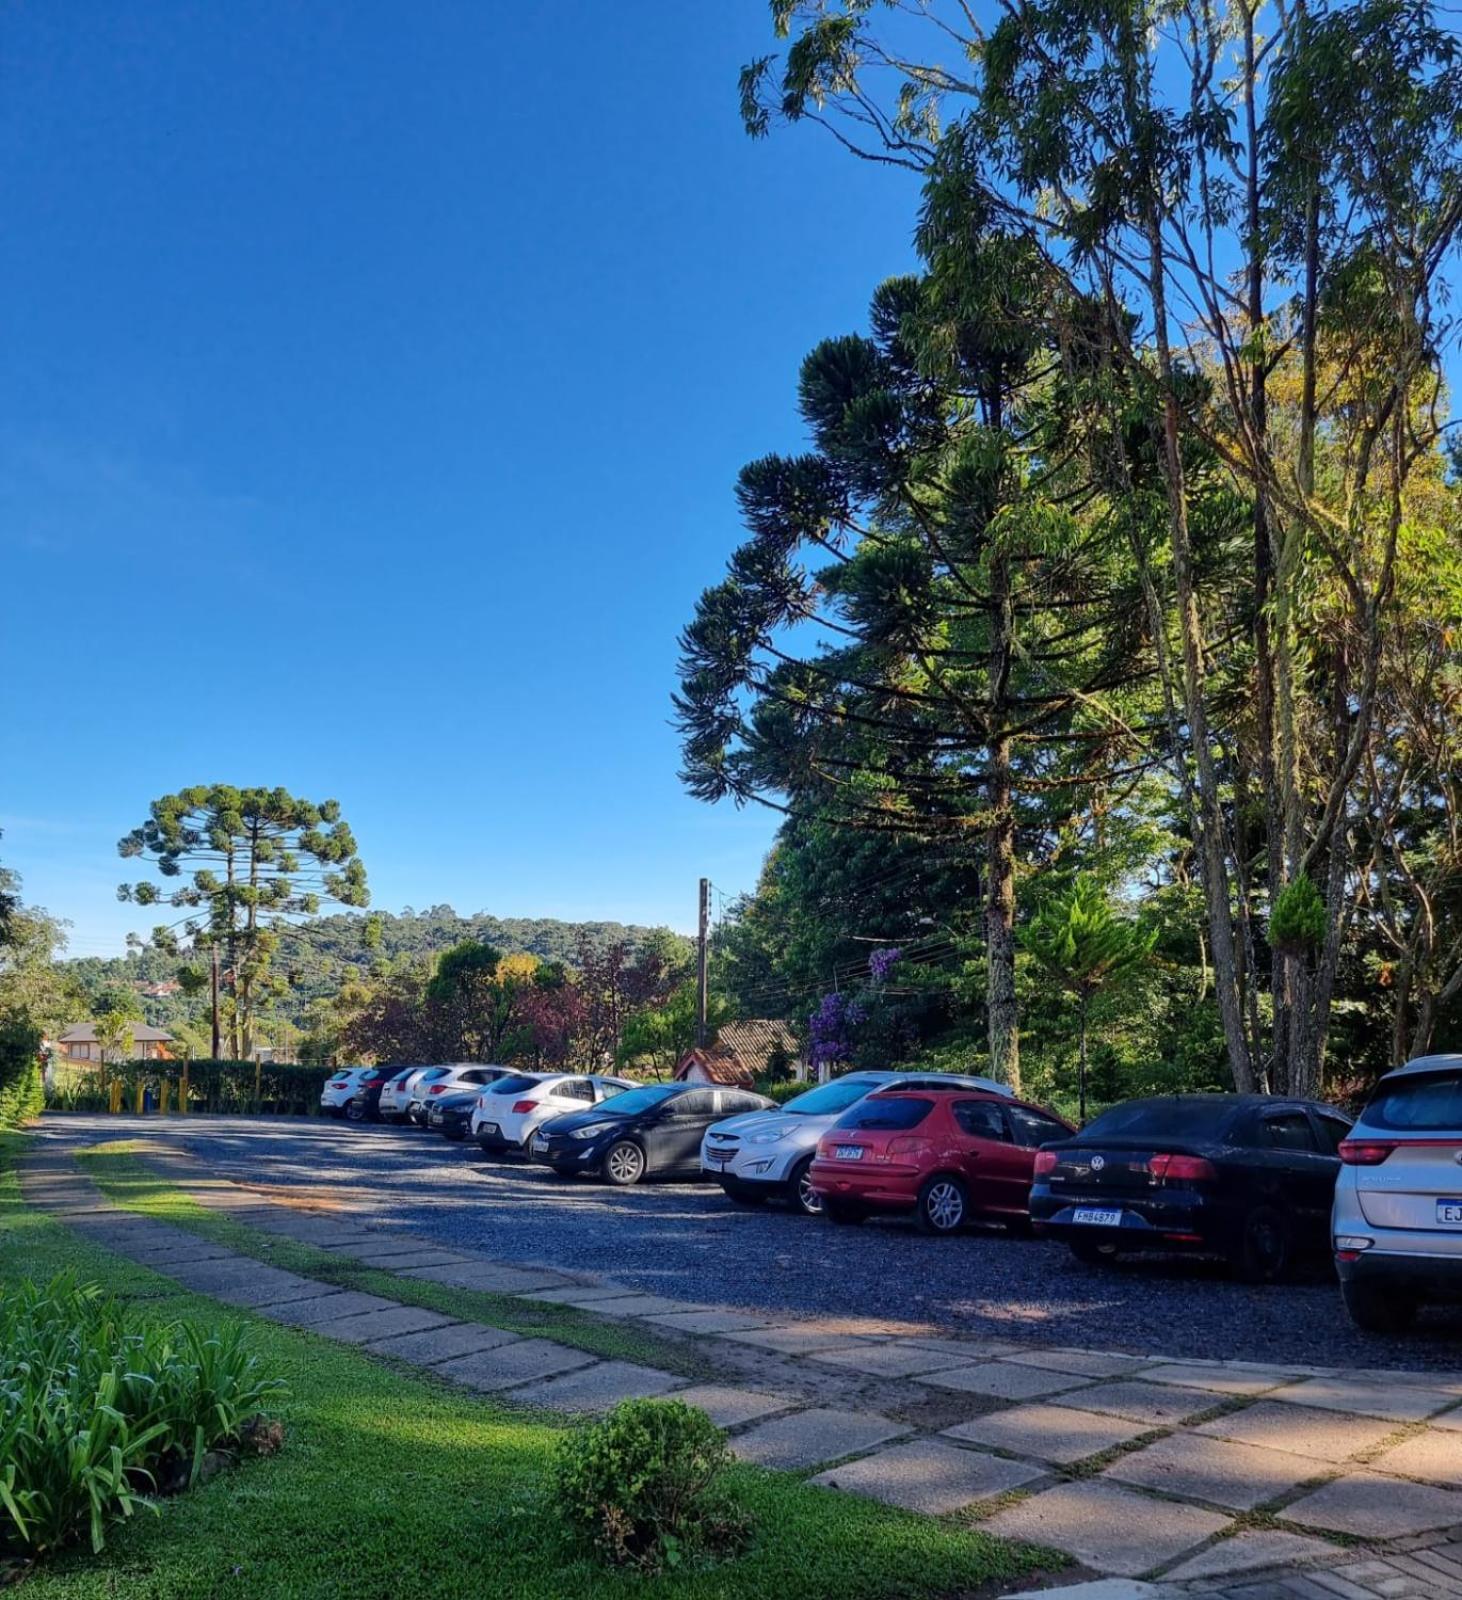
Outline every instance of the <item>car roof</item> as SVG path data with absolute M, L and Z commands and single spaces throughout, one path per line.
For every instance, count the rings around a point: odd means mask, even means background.
M 1409 1074 L 1453 1070 L 1462 1070 L 1462 1053 L 1437 1053 L 1415 1058 L 1385 1075 L 1388 1080 Z

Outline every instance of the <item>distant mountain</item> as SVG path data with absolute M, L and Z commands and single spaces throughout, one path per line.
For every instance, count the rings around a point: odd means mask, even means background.
M 283 940 L 275 965 L 289 976 L 292 991 L 278 1006 L 278 1015 L 298 1025 L 311 1001 L 333 995 L 342 984 L 365 974 L 384 960 L 433 954 L 469 938 L 493 944 L 506 953 L 530 953 L 542 959 L 572 963 L 582 937 L 601 948 L 622 940 L 634 948 L 655 929 L 615 922 L 572 922 L 546 918 L 500 918 L 484 912 L 463 916 L 447 904 L 420 911 L 407 907 L 402 912 L 338 913 L 305 920 Z M 118 983 L 136 986 L 149 1024 L 166 1026 L 202 1017 L 207 1001 L 177 993 L 147 993 L 175 978 L 180 960 L 150 949 L 115 958 L 82 957 L 60 963 L 76 977 L 90 997 Z

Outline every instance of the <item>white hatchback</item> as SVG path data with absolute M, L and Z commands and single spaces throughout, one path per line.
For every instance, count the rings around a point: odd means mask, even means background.
M 595 1105 L 635 1086 L 630 1080 L 598 1075 L 525 1073 L 503 1078 L 483 1091 L 472 1114 L 471 1134 L 486 1152 L 525 1148 L 533 1132 L 546 1120 Z
M 374 1070 L 368 1067 L 340 1068 L 324 1084 L 320 1097 L 320 1106 L 328 1115 L 343 1117 L 345 1105 L 352 1098 L 359 1080 Z
M 407 1117 L 419 1126 L 425 1126 L 427 1113 L 433 1101 L 446 1095 L 485 1086 L 510 1075 L 511 1069 L 501 1066 L 468 1062 L 430 1069 L 411 1085 Z
M 1462 1053 L 1416 1058 L 1380 1080 L 1356 1123 L 1337 1147 L 1342 1164 L 1335 1190 L 1331 1224 L 1335 1258 L 1347 1310 L 1359 1326 L 1373 1332 L 1395 1333 L 1406 1329 L 1424 1303 L 1462 1301 Z
M 394 1120 L 404 1116 L 409 1102 L 409 1091 L 411 1083 L 417 1075 L 426 1070 L 424 1066 L 411 1066 L 400 1069 L 382 1088 L 378 1108 L 382 1120 Z

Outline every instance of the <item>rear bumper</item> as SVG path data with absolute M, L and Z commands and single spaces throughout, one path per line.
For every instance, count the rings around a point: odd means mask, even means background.
M 1336 1269 L 1343 1284 L 1378 1285 L 1405 1291 L 1421 1299 L 1462 1301 L 1462 1255 L 1439 1255 L 1374 1248 L 1359 1253 L 1353 1260 L 1336 1257 Z
M 921 1177 L 917 1172 L 869 1169 L 860 1171 L 848 1163 L 814 1161 L 809 1171 L 811 1186 L 824 1199 L 889 1211 L 911 1211 L 917 1203 Z
M 1047 1187 L 1038 1183 L 1031 1192 L 1030 1213 L 1035 1230 L 1041 1235 L 1065 1241 L 1083 1239 L 1124 1250 L 1224 1250 L 1231 1243 L 1234 1230 L 1229 1215 L 1190 1190 L 1177 1189 L 1161 1194 L 1127 1197 L 1052 1195 Z M 1076 1212 L 1087 1210 L 1118 1211 L 1121 1221 L 1111 1226 L 1076 1221 Z

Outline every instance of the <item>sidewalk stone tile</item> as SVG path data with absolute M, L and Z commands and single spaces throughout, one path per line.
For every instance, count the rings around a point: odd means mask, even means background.
M 814 1408 L 762 1423 L 731 1441 L 731 1449 L 740 1459 L 764 1466 L 792 1470 L 804 1468 L 868 1450 L 910 1431 L 906 1428 L 878 1415 L 830 1408 Z
M 717 1334 L 742 1331 L 767 1325 L 765 1319 L 735 1312 L 719 1310 L 680 1312 L 668 1315 L 651 1316 L 647 1320 L 671 1329 L 694 1333 Z
M 1278 1514 L 1282 1520 L 1369 1538 L 1388 1539 L 1462 1524 L 1462 1493 L 1406 1482 L 1368 1472 L 1359 1472 L 1340 1478 L 1292 1504 Z
M 1263 1374 L 1235 1370 L 1222 1364 L 1206 1365 L 1175 1364 L 1150 1367 L 1142 1373 L 1142 1381 L 1176 1385 L 1210 1391 L 1217 1395 L 1242 1397 L 1261 1394 L 1291 1380 L 1288 1374 Z
M 1263 1399 L 1248 1408 L 1197 1426 L 1194 1433 L 1222 1437 L 1239 1442 L 1310 1456 L 1324 1462 L 1341 1463 L 1358 1452 L 1371 1448 L 1394 1431 L 1394 1425 L 1377 1419 L 1347 1416 Z
M 257 1307 L 258 1314 L 270 1319 L 307 1329 L 346 1316 L 388 1309 L 398 1303 L 370 1294 L 352 1291 L 341 1291 L 314 1299 Z
M 378 1247 L 357 1248 L 342 1252 L 364 1265 L 379 1266 L 387 1270 L 466 1264 L 469 1258 L 452 1251 L 390 1245 Z
M 1135 1438 L 1148 1431 L 1145 1425 L 1122 1418 L 1086 1412 L 1057 1403 L 1018 1406 L 988 1414 L 944 1430 L 945 1436 L 987 1445 L 1058 1464 L 1070 1464 Z
M 1055 1373 L 996 1360 L 975 1366 L 965 1366 L 923 1376 L 917 1381 L 963 1392 L 984 1394 L 992 1397 L 1012 1400 L 1035 1398 L 1074 1388 L 1087 1381 L 1074 1375 Z
M 1039 1591 L 1040 1600 L 1163 1600 L 1172 1593 L 1169 1589 L 1152 1584 L 1130 1579 L 1101 1579 Z
M 1071 1403 L 1084 1409 L 1118 1415 L 1153 1426 L 1168 1426 L 1205 1411 L 1211 1410 L 1218 1401 L 1211 1393 L 1168 1385 L 1152 1385 L 1136 1380 L 1126 1382 L 1116 1382 L 1082 1390 L 1079 1397 L 1071 1396 Z
M 795 1398 L 733 1387 L 728 1385 L 704 1384 L 680 1391 L 676 1396 L 678 1400 L 703 1410 L 718 1427 L 725 1428 L 735 1427 L 798 1404 Z
M 434 1371 L 466 1386 L 486 1392 L 500 1390 L 537 1379 L 543 1379 L 590 1365 L 595 1359 L 585 1352 L 569 1348 L 546 1339 L 521 1339 L 497 1348 L 438 1364 Z
M 1462 1430 L 1462 1407 L 1433 1417 L 1430 1420 L 1431 1426 L 1451 1430 Z
M 418 1307 L 393 1304 L 386 1309 L 345 1316 L 317 1324 L 313 1330 L 325 1337 L 355 1344 L 362 1344 L 399 1334 L 406 1334 L 446 1325 L 453 1319 Z
M 368 1344 L 369 1350 L 421 1365 L 428 1365 L 493 1349 L 516 1340 L 518 1335 L 478 1323 L 461 1323 L 391 1336 Z
M 1386 1451 L 1368 1464 L 1373 1470 L 1433 1481 L 1452 1488 L 1462 1489 L 1462 1440 L 1451 1433 L 1429 1429 Z
M 1110 1352 L 1057 1349 L 1056 1350 L 1009 1354 L 1004 1358 L 1012 1362 L 1052 1371 L 1073 1374 L 1097 1379 L 1122 1377 L 1136 1369 L 1150 1364 L 1150 1359 Z
M 902 1347 L 931 1350 L 941 1354 L 965 1355 L 977 1359 L 1004 1355 L 1022 1350 L 1022 1346 L 1016 1341 L 1004 1339 L 979 1337 L 968 1339 L 957 1339 L 913 1336 L 900 1338 L 892 1341 Z
M 677 1300 L 671 1297 L 647 1294 L 629 1294 L 594 1302 L 590 1308 L 595 1314 L 619 1317 L 644 1317 L 661 1316 L 677 1313 L 702 1312 L 715 1309 L 699 1304 Z
M 280 1269 L 270 1268 L 248 1258 L 235 1258 L 231 1260 L 179 1264 L 167 1273 L 187 1288 L 231 1303 L 248 1306 L 274 1305 L 294 1300 L 318 1298 L 333 1292 L 333 1287 Z
M 1445 1393 L 1404 1384 L 1355 1382 L 1346 1379 L 1316 1378 L 1276 1390 L 1268 1398 L 1287 1403 L 1297 1403 L 1352 1414 L 1380 1417 L 1398 1421 L 1421 1420 L 1455 1403 L 1455 1398 Z
M 1106 1470 L 1106 1478 L 1245 1512 L 1276 1498 L 1326 1471 L 1323 1465 L 1308 1457 L 1180 1432 L 1119 1459 Z
M 606 1410 L 622 1400 L 665 1395 L 684 1383 L 684 1378 L 656 1369 L 627 1362 L 604 1360 L 540 1383 L 531 1383 L 513 1391 L 511 1400 L 567 1412 L 593 1412 Z
M 192 1245 L 161 1246 L 154 1249 L 130 1252 L 132 1259 L 155 1270 L 166 1271 L 169 1263 L 178 1265 L 213 1260 L 221 1260 L 231 1258 L 235 1253 L 226 1247 L 200 1241 Z
M 1164 1573 L 1165 1582 L 1189 1581 L 1219 1577 L 1283 1566 L 1296 1566 L 1303 1562 L 1335 1559 L 1339 1554 L 1337 1547 L 1318 1539 L 1271 1529 L 1243 1531 L 1224 1540 Z
M 590 1306 L 594 1301 L 624 1297 L 633 1292 L 620 1285 L 603 1284 L 598 1286 L 570 1285 L 521 1293 L 520 1298 L 529 1301 L 539 1301 L 556 1304 Z
M 818 1363 L 843 1368 L 864 1375 L 893 1378 L 924 1374 L 974 1364 L 979 1358 L 975 1356 L 959 1356 L 889 1343 L 816 1353 L 810 1358 Z
M 1100 1572 L 1133 1578 L 1179 1557 L 1231 1526 L 1228 1518 L 1200 1508 L 1158 1501 L 1102 1481 L 1060 1485 L 1039 1493 L 983 1521 L 981 1530 L 996 1536 L 1030 1541 L 1059 1549 Z
M 1044 1476 L 1040 1468 L 924 1439 L 893 1446 L 830 1470 L 811 1480 L 815 1483 L 870 1497 L 914 1511 L 931 1515 L 945 1514 L 1018 1487 Z
M 830 1335 L 806 1327 L 770 1327 L 727 1333 L 724 1337 L 734 1342 L 755 1346 L 791 1356 L 805 1355 L 814 1352 L 856 1347 L 866 1347 L 874 1341 L 843 1335 Z
M 546 1287 L 560 1280 L 561 1275 L 544 1270 L 499 1266 L 484 1262 L 420 1267 L 399 1271 L 398 1276 L 424 1279 L 449 1286 L 493 1292 L 517 1293 L 524 1290 Z

